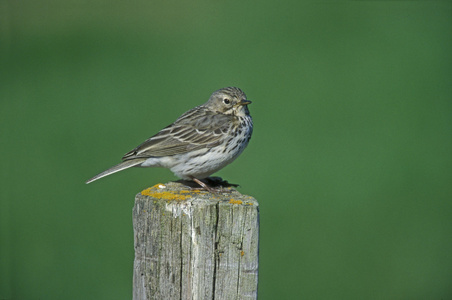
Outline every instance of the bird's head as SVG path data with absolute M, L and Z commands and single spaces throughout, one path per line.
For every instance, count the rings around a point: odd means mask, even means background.
M 247 100 L 245 93 L 240 89 L 236 87 L 227 87 L 218 90 L 213 93 L 210 97 L 208 101 L 205 106 L 212 110 L 223 114 L 241 116 L 249 115 L 249 111 L 247 105 L 251 103 L 251 101 Z

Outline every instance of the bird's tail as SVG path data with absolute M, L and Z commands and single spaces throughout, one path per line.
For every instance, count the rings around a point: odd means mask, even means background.
M 86 181 L 86 185 L 94 181 L 109 175 L 123 170 L 131 167 L 139 165 L 144 162 L 147 158 L 139 158 L 135 159 L 127 160 L 123 162 L 108 169 L 101 173 Z

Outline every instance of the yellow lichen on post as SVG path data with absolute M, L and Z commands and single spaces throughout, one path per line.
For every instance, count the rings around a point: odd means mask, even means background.
M 230 199 L 229 202 L 231 204 L 235 204 L 239 205 L 243 203 L 244 202 L 240 200 Z
M 146 196 L 150 196 L 151 194 L 151 188 L 148 188 L 146 189 L 142 191 L 141 190 L 141 195 Z
M 178 192 L 174 191 L 160 191 L 166 187 L 166 186 L 162 184 L 158 184 L 146 189 L 141 192 L 141 195 L 146 196 L 150 196 L 158 199 L 182 201 L 192 197 L 189 195 L 182 195 L 182 193 L 186 194 L 190 192 L 186 191 L 182 191 Z

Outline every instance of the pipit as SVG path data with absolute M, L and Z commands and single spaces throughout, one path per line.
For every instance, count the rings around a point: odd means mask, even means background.
M 248 144 L 253 130 L 253 123 L 247 105 L 252 102 L 247 100 L 244 92 L 237 87 L 227 87 L 216 91 L 212 94 L 207 102 L 188 111 L 182 115 L 173 123 L 162 130 L 122 157 L 123 162 L 110 168 L 88 180 L 86 184 L 122 170 L 132 167 L 162 167 L 170 169 L 176 176 L 182 179 L 194 181 L 206 190 L 213 191 L 202 180 L 221 169 L 236 159 L 242 152 Z

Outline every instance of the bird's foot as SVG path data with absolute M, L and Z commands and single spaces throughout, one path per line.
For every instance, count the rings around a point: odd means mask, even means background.
M 195 189 L 202 190 L 206 190 L 212 193 L 229 193 L 233 191 L 229 188 L 232 187 L 236 187 L 240 185 L 235 184 L 231 184 L 219 177 L 209 177 L 202 180 L 196 178 L 192 178 L 193 182 L 197 183 L 201 188 L 198 187 L 194 187 L 189 185 L 190 188 Z

